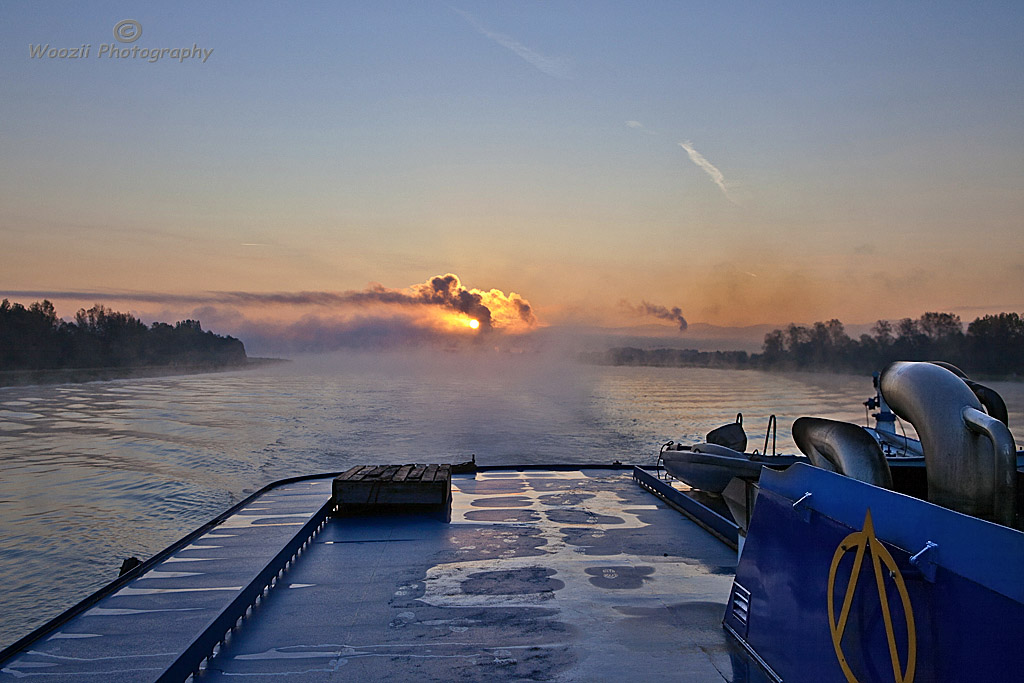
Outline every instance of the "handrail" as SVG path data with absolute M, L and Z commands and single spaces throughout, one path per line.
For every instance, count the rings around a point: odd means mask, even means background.
M 655 468 L 659 471 L 659 477 L 662 470 L 663 455 L 666 450 L 675 445 L 673 440 L 670 440 L 664 444 L 660 448 L 659 453 L 655 464 Z M 669 476 L 667 471 L 664 471 L 666 481 Z
M 776 415 L 772 414 L 769 418 L 765 438 L 764 446 L 762 452 L 763 454 L 767 455 L 767 452 L 769 435 L 771 435 L 772 447 L 772 455 L 776 456 L 777 426 L 777 420 Z

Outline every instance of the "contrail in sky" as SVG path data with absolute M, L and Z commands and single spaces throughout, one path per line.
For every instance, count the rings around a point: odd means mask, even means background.
M 547 57 L 529 48 L 510 37 L 490 30 L 468 13 L 455 7 L 450 7 L 453 11 L 459 14 L 479 32 L 486 37 L 509 50 L 542 72 L 559 79 L 569 79 L 569 67 L 564 59 Z
M 719 169 L 712 164 L 699 152 L 694 148 L 692 142 L 688 141 L 678 143 L 687 153 L 691 161 L 700 168 L 707 173 L 714 183 L 718 186 L 725 196 L 727 200 L 734 204 L 737 202 L 729 195 L 724 176 Z M 640 121 L 634 120 L 629 120 L 624 123 L 628 128 L 651 135 L 658 135 L 658 133 L 647 128 Z
M 643 123 L 635 120 L 629 120 L 624 123 L 627 127 L 649 135 L 657 136 L 658 133 L 645 127 Z
M 692 162 L 706 172 L 713 181 L 721 190 L 729 201 L 735 203 L 729 194 L 726 186 L 724 176 L 719 169 L 712 164 L 701 154 L 695 149 L 690 141 L 687 141 L 678 143 L 687 153 Z

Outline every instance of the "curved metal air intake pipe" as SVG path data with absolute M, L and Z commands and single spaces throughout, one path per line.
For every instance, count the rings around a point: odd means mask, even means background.
M 989 387 L 965 378 L 964 381 L 983 405 L 988 414 L 1001 422 L 1008 427 L 1008 411 L 1005 403 L 999 393 Z
M 982 405 L 965 381 L 949 370 L 932 363 L 922 362 L 896 362 L 885 368 L 880 379 L 880 389 L 888 404 L 896 414 L 912 423 L 920 436 L 926 462 L 929 500 L 954 510 L 1012 527 L 1015 521 L 1016 493 L 1016 455 L 1013 437 L 1003 423 L 982 411 Z
M 892 489 L 892 478 L 888 464 L 878 444 L 862 427 L 849 423 L 820 418 L 802 417 L 793 422 L 792 436 L 799 449 L 806 455 L 815 466 L 884 488 Z
M 1008 411 L 1005 403 L 999 393 L 989 387 L 973 381 L 961 370 L 955 365 L 942 361 L 928 361 L 933 364 L 946 369 L 952 372 L 963 380 L 979 400 L 989 414 L 1008 426 Z
M 946 369 L 962 379 L 968 379 L 967 374 L 957 366 L 951 363 L 944 361 L 927 361 L 933 364 Z

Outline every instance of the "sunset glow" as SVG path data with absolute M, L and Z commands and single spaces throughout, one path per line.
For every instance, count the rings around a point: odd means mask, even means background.
M 338 329 L 414 329 L 454 335 L 527 334 L 543 327 L 657 327 L 684 337 L 710 324 L 733 328 L 839 318 L 852 325 L 946 310 L 964 317 L 1024 309 L 1024 123 L 1017 104 L 1024 99 L 1020 51 L 1024 4 L 899 5 L 795 3 L 785 11 L 756 5 L 616 4 L 533 3 L 410 4 L 399 13 L 374 3 L 321 5 L 299 13 L 281 4 L 255 3 L 240 16 L 236 6 L 210 2 L 185 14 L 117 0 L 92 10 L 75 3 L 20 3 L 7 9 L 0 31 L 0 128 L 5 145 L 0 165 L 0 296 L 28 304 L 46 293 L 66 318 L 80 306 L 107 303 L 156 319 L 199 318 L 226 333 L 297 326 L 304 339 L 333 338 Z M 176 45 L 202 47 L 199 59 L 111 59 L 96 52 L 125 18 L 141 26 L 140 50 Z M 436 296 L 465 296 L 464 306 L 397 300 L 436 295 L 429 279 L 440 273 L 458 273 Z M 88 59 L 51 58 L 32 46 L 94 46 Z M 295 45 L 331 46 L 315 59 L 297 59 Z M 394 301 L 366 289 L 378 282 Z M 337 303 L 336 293 L 360 294 Z

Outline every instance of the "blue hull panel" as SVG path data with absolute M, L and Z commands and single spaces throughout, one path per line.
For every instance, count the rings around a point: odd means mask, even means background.
M 1024 662 L 1024 533 L 972 518 L 934 505 L 805 465 L 796 465 L 783 473 L 765 471 L 724 624 L 780 678 L 786 681 L 928 681 L 1019 680 Z

